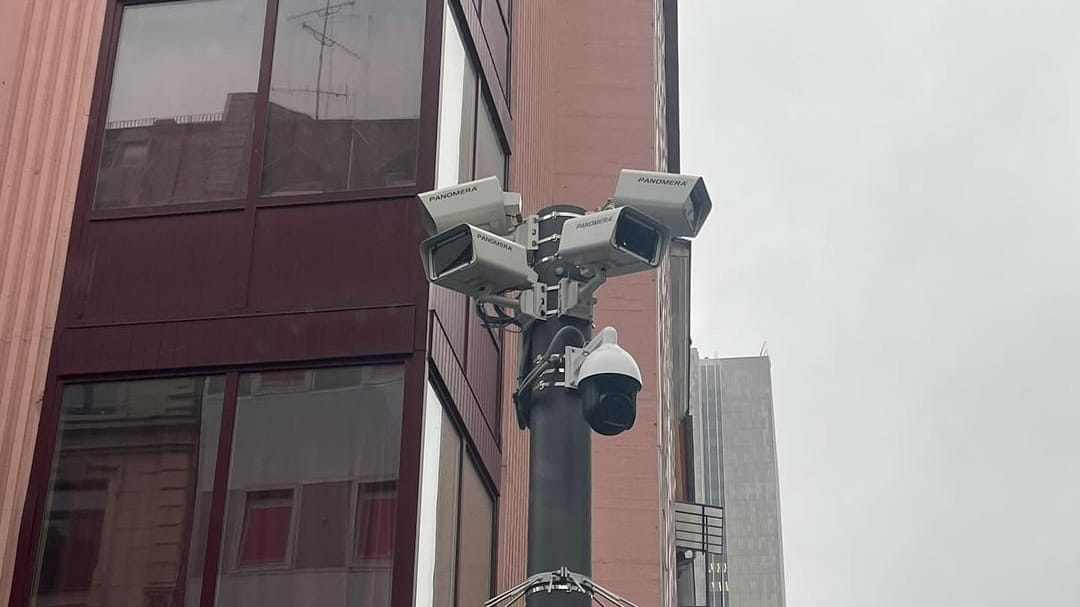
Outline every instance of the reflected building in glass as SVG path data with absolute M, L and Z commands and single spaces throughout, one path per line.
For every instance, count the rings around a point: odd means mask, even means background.
M 779 486 L 770 361 L 767 356 L 730 358 L 701 358 L 696 349 L 691 349 L 691 391 L 690 408 L 693 421 L 693 471 L 696 502 L 723 507 L 723 557 L 709 557 L 701 569 L 709 607 L 785 607 L 785 595 Z

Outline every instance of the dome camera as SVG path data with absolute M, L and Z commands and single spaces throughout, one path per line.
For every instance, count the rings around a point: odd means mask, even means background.
M 580 392 L 585 420 L 596 433 L 608 436 L 616 435 L 630 429 L 636 420 L 636 398 L 642 386 L 640 369 L 632 356 L 617 344 L 617 335 L 613 328 L 607 327 L 575 357 L 581 362 L 577 365 L 571 364 L 572 381 Z

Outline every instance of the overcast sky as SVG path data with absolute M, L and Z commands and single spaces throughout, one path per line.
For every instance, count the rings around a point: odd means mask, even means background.
M 680 0 L 682 143 L 684 172 L 706 175 L 716 210 L 695 248 L 693 337 L 703 356 L 756 354 L 766 338 L 772 359 L 789 607 L 1080 606 L 1080 200 L 1080 3 L 1073 0 L 817 0 Z

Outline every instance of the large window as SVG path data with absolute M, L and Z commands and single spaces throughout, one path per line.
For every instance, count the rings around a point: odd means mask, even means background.
M 196 606 L 212 591 L 217 605 L 263 607 L 389 605 L 397 523 L 398 468 L 402 415 L 403 365 L 364 366 L 73 385 L 65 388 L 49 493 L 40 536 L 32 604 L 140 607 L 147 605 Z M 230 453 L 227 466 L 217 466 L 218 451 Z M 207 579 L 203 572 L 216 562 L 218 571 Z M 235 419 L 223 432 L 222 420 Z
M 205 534 L 223 400 L 221 377 L 197 377 L 69 386 L 63 393 L 60 421 L 43 526 L 38 543 L 39 555 L 33 603 L 42 605 L 63 604 L 106 605 L 120 607 L 153 604 L 185 605 L 186 581 L 193 573 L 189 557 Z
M 389 605 L 394 538 L 401 421 L 402 379 L 400 366 L 371 366 L 241 375 L 229 471 L 226 511 L 216 605 L 233 607 Z
M 416 176 L 425 0 L 189 0 L 126 5 L 122 10 L 93 206 L 98 209 L 154 206 L 196 202 L 246 200 L 258 197 L 372 190 L 414 185 Z M 268 11 L 277 17 L 270 40 L 264 37 Z M 264 46 L 272 42 L 271 59 L 264 60 Z

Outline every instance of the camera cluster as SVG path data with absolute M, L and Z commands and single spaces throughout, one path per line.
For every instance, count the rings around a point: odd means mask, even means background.
M 429 282 L 467 295 L 477 300 L 477 310 L 487 322 L 502 325 L 526 323 L 564 315 L 592 320 L 593 293 L 610 277 L 655 269 L 663 260 L 672 239 L 697 236 L 712 207 L 703 179 L 694 176 L 630 170 L 620 172 L 614 195 L 601 209 L 566 219 L 557 238 L 557 252 L 553 259 L 537 259 L 537 216 L 522 216 L 521 196 L 503 190 L 497 177 L 491 177 L 419 194 L 425 227 L 431 236 L 421 244 L 422 263 Z M 630 354 L 618 346 L 615 330 L 609 327 L 582 348 L 569 347 L 558 357 L 565 362 L 567 388 L 580 390 L 585 418 L 596 432 L 612 436 L 632 427 L 636 413 L 636 396 L 641 387 L 641 373 Z M 552 305 L 548 286 L 539 282 L 536 267 L 543 262 L 554 262 L 565 270 L 558 286 L 558 305 Z M 518 390 L 531 389 L 528 378 L 539 374 L 529 373 Z M 495 317 L 484 313 L 484 304 L 495 306 Z

